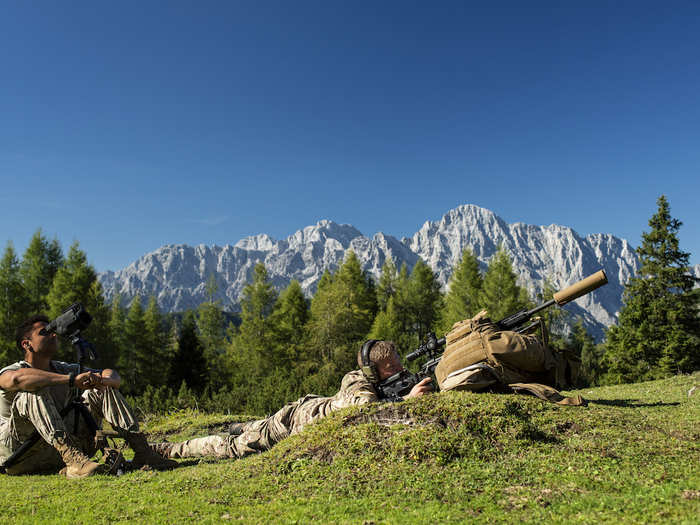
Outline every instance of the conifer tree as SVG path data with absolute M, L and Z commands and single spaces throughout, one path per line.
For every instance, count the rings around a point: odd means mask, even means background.
M 270 323 L 269 318 L 273 311 L 277 297 L 277 293 L 270 282 L 267 271 L 263 263 L 257 263 L 254 269 L 252 282 L 244 287 L 241 298 L 241 323 L 238 335 L 233 342 L 235 356 L 245 368 L 251 367 L 261 373 L 268 369 L 269 362 L 268 352 L 275 339 L 274 326 Z
M 478 260 L 468 248 L 463 251 L 462 257 L 449 280 L 449 291 L 446 296 L 444 306 L 442 310 L 439 326 L 442 333 L 447 333 L 456 322 L 472 317 L 480 311 L 480 296 L 483 283 L 483 278 L 480 271 Z
M 402 325 L 395 308 L 393 297 L 389 297 L 386 308 L 378 313 L 374 321 L 368 338 L 371 339 L 394 341 L 399 346 L 399 350 L 407 351 L 403 344 L 406 334 L 403 330 Z
M 184 315 L 179 332 L 177 350 L 172 360 L 168 383 L 175 388 L 183 382 L 196 393 L 202 393 L 208 381 L 207 372 L 207 364 L 203 352 L 203 348 L 197 333 L 196 318 L 193 310 L 188 310 Z
M 390 298 L 394 296 L 398 277 L 396 267 L 392 259 L 387 259 L 382 268 L 380 279 L 377 288 L 377 297 L 378 309 L 382 312 L 386 311 L 388 304 Z
M 500 247 L 489 263 L 488 268 L 484 276 L 480 303 L 488 312 L 489 316 L 493 321 L 497 321 L 521 309 L 531 306 L 526 289 L 517 285 L 517 277 L 513 270 L 511 260 L 505 248 Z
M 0 365 L 5 366 L 12 358 L 21 357 L 15 345 L 14 336 L 16 327 L 20 324 L 29 313 L 26 306 L 27 300 L 20 273 L 20 265 L 12 243 L 8 242 L 3 257 L 0 261 Z
M 605 361 L 608 371 L 605 381 L 614 383 L 629 382 L 668 376 L 677 373 L 691 372 L 700 368 L 700 325 L 697 296 L 692 293 L 696 279 L 690 275 L 689 254 L 680 249 L 677 233 L 682 223 L 670 216 L 670 208 L 666 197 L 662 195 L 657 201 L 658 209 L 649 221 L 650 231 L 642 234 L 642 244 L 637 250 L 640 260 L 640 267 L 637 276 L 628 281 L 623 295 L 624 305 L 620 313 L 619 325 L 611 327 L 607 334 Z
M 126 353 L 130 351 L 126 345 L 126 337 L 124 332 L 125 326 L 126 313 L 122 303 L 121 295 L 118 293 L 113 297 L 109 312 L 109 318 L 108 325 L 111 336 L 114 349 L 113 362 L 108 366 L 120 366 L 126 359 Z
M 86 304 L 86 299 L 90 294 L 90 288 L 97 279 L 97 274 L 92 266 L 88 264 L 86 254 L 79 247 L 76 241 L 71 247 L 63 265 L 57 272 L 52 282 L 46 299 L 48 304 L 49 317 L 53 318 L 62 313 L 67 307 L 76 302 L 81 302 L 91 314 L 90 307 L 94 305 Z
M 358 259 L 351 250 L 347 255 L 344 263 L 327 283 L 318 290 L 311 303 L 311 313 L 310 328 L 313 346 L 320 357 L 325 360 L 333 360 L 337 355 L 336 363 L 348 360 L 354 344 L 362 341 L 371 328 L 376 310 L 376 296 L 369 277 L 362 271 Z
M 156 387 L 164 385 L 166 381 L 171 356 L 169 352 L 169 343 L 164 323 L 164 319 L 159 307 L 155 296 L 151 294 L 146 309 L 143 315 L 145 334 L 145 346 L 143 354 L 139 357 L 144 373 L 146 384 Z
M 286 289 L 280 294 L 271 320 L 277 334 L 276 357 L 279 366 L 285 366 L 296 361 L 304 348 L 303 342 L 306 337 L 306 324 L 309 318 L 309 305 L 297 280 L 292 280 Z
M 136 296 L 129 307 L 124 324 L 124 337 L 126 346 L 121 352 L 118 371 L 124 379 L 124 384 L 122 388 L 131 393 L 141 393 L 149 383 L 151 372 L 147 355 L 150 349 L 142 304 L 140 296 Z
M 38 313 L 46 313 L 49 307 L 47 296 L 49 292 L 54 278 L 63 262 L 62 250 L 56 238 L 50 244 L 39 228 L 32 237 L 21 261 L 20 270 L 27 296 L 27 311 Z
M 217 390 L 224 386 L 226 379 L 225 374 L 220 373 L 222 366 L 221 362 L 225 349 L 226 320 L 221 305 L 221 301 L 215 299 L 218 286 L 214 274 L 210 274 L 207 284 L 207 300 L 198 307 L 197 323 L 204 354 L 209 369 L 208 375 L 214 383 L 210 385 L 213 390 Z
M 418 337 L 418 342 L 423 341 L 428 332 L 432 331 L 439 312 L 442 306 L 442 295 L 440 290 L 440 286 L 434 273 L 426 263 L 419 259 L 412 271 L 409 281 L 409 308 L 412 315 L 412 325 Z

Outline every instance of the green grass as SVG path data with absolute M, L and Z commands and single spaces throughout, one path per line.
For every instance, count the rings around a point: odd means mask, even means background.
M 342 411 L 286 440 L 268 452 L 242 460 L 212 461 L 183 461 L 182 467 L 170 472 L 134 472 L 118 477 L 101 476 L 84 480 L 67 481 L 55 476 L 3 477 L 0 487 L 1 514 L 15 523 L 193 522 L 214 523 L 237 521 L 252 523 L 465 523 L 531 522 L 700 523 L 700 386 L 690 398 L 686 393 L 694 385 L 700 385 L 700 374 L 658 381 L 577 391 L 591 401 L 588 407 L 561 407 L 523 396 L 462 393 L 455 392 L 429 396 L 398 405 L 375 405 Z M 191 411 L 147 420 L 146 430 L 175 441 L 215 430 L 238 417 L 200 414 Z M 391 424 L 400 419 L 408 424 Z

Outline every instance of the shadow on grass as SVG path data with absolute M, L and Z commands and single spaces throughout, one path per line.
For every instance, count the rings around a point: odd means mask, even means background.
M 587 398 L 587 400 L 590 404 L 594 404 L 606 406 L 610 406 L 630 408 L 655 407 L 670 406 L 677 406 L 681 404 L 678 402 L 671 402 L 667 403 L 663 402 L 643 403 L 636 399 L 607 399 L 593 400 Z

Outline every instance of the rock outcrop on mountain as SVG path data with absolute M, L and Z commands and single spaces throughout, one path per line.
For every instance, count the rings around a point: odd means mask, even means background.
M 391 259 L 399 266 L 405 263 L 410 271 L 420 256 L 435 272 L 441 284 L 447 288 L 450 277 L 464 250 L 468 248 L 476 255 L 484 269 L 501 244 L 509 252 L 521 283 L 533 294 L 540 290 L 545 278 L 558 290 L 602 268 L 608 275 L 610 284 L 566 307 L 577 315 L 582 315 L 586 326 L 599 337 L 604 328 L 615 322 L 620 308 L 623 284 L 635 273 L 638 263 L 634 250 L 627 241 L 608 234 L 596 234 L 582 237 L 569 227 L 557 225 L 537 226 L 520 223 L 508 224 L 492 212 L 474 205 L 463 205 L 448 212 L 438 221 L 428 221 L 412 237 L 401 240 L 380 232 L 369 238 L 352 226 L 324 220 L 296 232 L 283 240 L 276 240 L 265 234 L 245 238 L 233 245 L 211 246 L 166 245 L 142 257 L 121 271 L 101 273 L 99 277 L 109 301 L 118 292 L 127 303 L 137 295 L 155 295 L 161 308 L 166 311 L 178 311 L 195 307 L 206 299 L 206 281 L 213 275 L 218 285 L 218 296 L 227 310 L 235 310 L 243 288 L 250 279 L 256 262 L 264 262 L 275 288 L 282 289 L 293 279 L 298 280 L 306 294 L 312 295 L 324 271 L 337 269 L 350 249 L 357 255 L 365 271 L 377 279 L 386 260 Z M 693 270 L 700 277 L 700 264 Z

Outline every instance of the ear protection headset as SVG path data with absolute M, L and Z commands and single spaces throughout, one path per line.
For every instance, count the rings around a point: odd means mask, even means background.
M 370 359 L 370 351 L 374 344 L 378 342 L 378 340 L 370 339 L 363 344 L 360 354 L 361 354 L 361 371 L 371 383 L 379 383 L 379 375 L 375 364 Z

